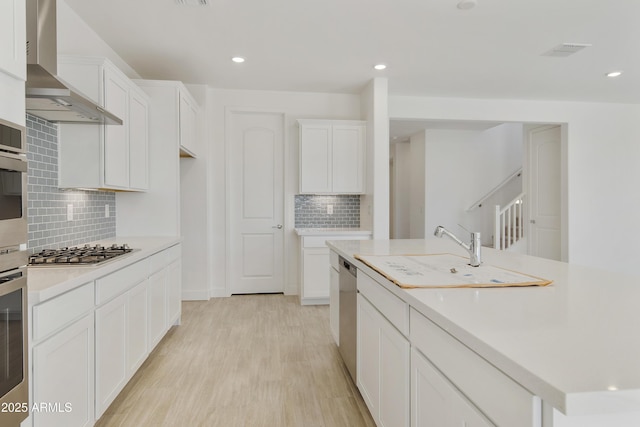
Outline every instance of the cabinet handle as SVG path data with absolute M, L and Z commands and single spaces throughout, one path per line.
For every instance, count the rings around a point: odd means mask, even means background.
M 281 224 L 279 224 L 275 226 L 272 226 L 273 229 L 282 229 L 283 227 L 283 225 Z

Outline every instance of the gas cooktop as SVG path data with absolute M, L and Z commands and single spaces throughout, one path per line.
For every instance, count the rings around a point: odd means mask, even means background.
M 29 266 L 54 266 L 91 265 L 95 265 L 115 258 L 133 251 L 127 244 L 118 245 L 117 243 L 107 247 L 100 245 L 85 245 L 81 247 L 66 247 L 58 249 L 46 249 L 33 254 L 29 258 Z

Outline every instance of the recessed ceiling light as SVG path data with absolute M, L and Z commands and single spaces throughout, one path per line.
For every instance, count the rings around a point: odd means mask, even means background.
M 620 76 L 622 73 L 622 71 L 614 71 L 606 74 L 607 77 L 611 77 L 612 78 Z
M 477 0 L 461 0 L 457 5 L 458 8 L 462 10 L 467 10 L 472 8 L 476 6 L 477 2 Z
M 232 61 L 236 63 L 241 63 L 245 62 L 245 58 L 237 56 L 232 58 Z
M 382 70 L 386 69 L 387 66 L 384 64 L 378 64 L 374 66 L 374 69 L 378 70 Z

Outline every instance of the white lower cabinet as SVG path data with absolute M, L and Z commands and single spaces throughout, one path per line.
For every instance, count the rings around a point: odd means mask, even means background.
M 90 313 L 49 338 L 33 347 L 32 405 L 49 404 L 56 405 L 57 410 L 31 411 L 33 426 L 60 427 L 69 427 L 74 426 L 85 427 L 94 425 L 94 314 Z
M 303 251 L 302 297 L 303 304 L 308 304 L 319 303 L 326 304 L 329 297 L 329 272 L 326 267 L 329 263 L 329 249 L 325 247 L 323 248 L 304 248 Z
M 127 293 L 127 353 L 127 365 L 128 377 L 131 377 L 139 368 L 147 357 L 149 353 L 147 331 L 147 321 L 148 313 L 147 306 L 148 302 L 147 281 L 144 280 Z
M 483 416 L 417 349 L 411 349 L 411 405 L 412 409 L 411 420 L 411 427 L 489 427 L 494 425 Z
M 149 349 L 152 350 L 160 341 L 167 327 L 166 316 L 166 272 L 164 269 L 154 273 L 149 277 L 148 286 L 148 329 Z
M 32 403 L 55 405 L 55 410 L 33 411 L 30 419 L 34 427 L 82 427 L 94 425 L 146 359 L 149 353 L 163 337 L 172 324 L 179 324 L 181 313 L 181 277 L 180 246 L 176 245 L 100 278 L 32 307 L 33 342 L 31 346 L 32 361 L 31 370 Z
M 343 232 L 335 233 L 328 231 L 311 235 L 301 235 L 301 249 L 300 280 L 301 284 L 300 295 L 301 305 L 322 304 L 331 304 L 330 287 L 331 278 L 330 271 L 326 268 L 330 263 L 330 250 L 326 245 L 326 241 L 337 240 L 366 240 L 371 238 L 370 234 L 355 233 L 351 234 Z M 338 270 L 337 258 L 334 263 L 334 267 Z
M 96 309 L 95 315 L 96 351 L 96 364 L 95 368 L 96 382 L 96 418 L 100 417 L 122 389 L 127 381 L 127 357 L 126 353 L 127 347 L 127 298 L 125 294 Z
M 433 425 L 454 426 L 463 425 L 476 426 L 495 425 L 500 426 L 541 427 L 541 400 L 524 388 L 439 326 L 412 308 L 410 314 L 410 339 L 413 349 L 424 355 L 424 361 L 414 355 L 411 360 L 418 366 L 412 366 L 414 410 L 413 415 L 417 418 L 415 426 L 429 426 Z M 437 405 L 437 410 L 432 413 L 427 408 L 416 412 L 417 403 L 429 400 L 429 395 L 434 399 L 440 399 L 441 403 L 427 406 L 433 410 Z M 447 420 L 452 424 L 439 424 L 439 419 Z M 459 421 L 469 418 L 468 424 L 460 424 Z
M 146 319 L 147 309 L 147 283 L 145 279 L 132 289 L 104 305 L 97 308 L 95 313 L 96 347 L 96 418 L 100 417 L 124 387 L 148 355 Z
M 404 426 L 410 426 L 410 343 L 362 294 L 358 294 L 357 343 L 357 379 L 358 387 L 377 425 L 381 427 Z
M 333 337 L 337 345 L 339 345 L 339 270 L 333 266 L 333 259 L 329 268 L 330 284 L 330 329 Z M 331 252 L 330 257 L 335 255 L 335 252 Z
M 167 293 L 167 328 L 179 321 L 181 314 L 181 269 L 180 260 L 176 260 L 167 266 L 167 277 L 166 281 Z

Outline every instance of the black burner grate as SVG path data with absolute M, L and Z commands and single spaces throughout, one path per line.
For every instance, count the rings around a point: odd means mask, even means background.
M 120 245 L 114 244 L 108 247 L 98 245 L 93 246 L 87 245 L 80 247 L 66 247 L 58 249 L 46 249 L 33 254 L 29 258 L 29 265 L 91 265 L 100 263 L 128 253 L 133 250 L 126 244 Z

